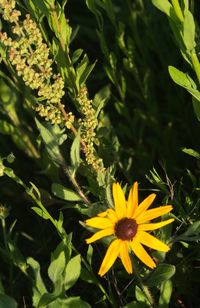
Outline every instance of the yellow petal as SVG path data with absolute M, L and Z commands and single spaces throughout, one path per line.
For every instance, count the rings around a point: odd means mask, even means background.
M 154 200 L 156 196 L 156 194 L 152 194 L 150 195 L 141 202 L 136 210 L 135 214 L 133 216 L 134 220 L 135 219 L 141 215 L 147 210 Z
M 127 241 L 121 241 L 120 248 L 120 256 L 123 264 L 127 272 L 130 274 L 133 272 L 132 269 L 132 264 L 129 256 L 128 247 L 129 245 Z
M 125 198 L 124 193 L 119 183 L 114 183 L 112 187 L 113 187 L 113 195 L 115 207 L 116 215 L 117 213 L 118 218 L 121 218 L 126 217 L 126 202 Z
M 116 239 L 110 245 L 108 249 L 101 265 L 100 269 L 98 273 L 101 276 L 103 276 L 111 267 L 114 263 L 118 256 L 120 251 L 121 241 L 122 240 Z
M 127 204 L 127 217 L 130 218 L 133 216 L 138 206 L 138 184 L 139 183 L 135 182 L 131 189 L 129 193 Z
M 110 235 L 114 234 L 114 229 L 112 228 L 108 228 L 97 232 L 92 236 L 90 238 L 86 239 L 86 243 L 89 244 L 95 241 L 97 241 L 97 240 Z
M 168 252 L 170 248 L 165 244 L 164 243 L 153 236 L 144 231 L 138 231 L 137 236 L 137 240 L 142 244 L 149 247 L 159 251 Z
M 172 218 L 170 219 L 168 219 L 168 220 L 156 223 L 150 223 L 142 224 L 138 225 L 138 231 L 146 231 L 155 230 L 160 228 L 164 226 L 173 222 L 175 220 Z
M 145 212 L 137 218 L 137 223 L 140 224 L 153 219 L 161 216 L 170 212 L 173 208 L 171 205 L 167 205 L 165 206 L 157 207 L 157 208 L 149 210 Z
M 108 210 L 105 211 L 100 213 L 96 216 L 102 217 L 106 217 L 107 216 L 107 212 Z
M 114 226 L 113 222 L 110 220 L 106 218 L 100 217 L 93 217 L 95 218 L 87 219 L 85 222 L 86 225 L 94 228 L 103 229 L 108 228 Z
M 134 238 L 132 242 L 130 242 L 130 244 L 132 249 L 135 255 L 146 265 L 151 268 L 155 268 L 156 266 L 156 265 L 152 258 L 151 257 L 146 251 L 140 243 L 140 242 L 135 239 Z
M 106 211 L 102 212 L 97 215 L 99 217 L 106 217 L 106 215 L 108 219 L 109 219 L 114 223 L 115 223 L 119 220 L 118 219 L 116 212 L 112 209 L 107 209 Z

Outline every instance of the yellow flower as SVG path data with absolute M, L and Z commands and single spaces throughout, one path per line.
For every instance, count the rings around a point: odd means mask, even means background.
M 89 244 L 104 237 L 114 235 L 116 238 L 111 243 L 102 262 L 98 275 L 103 276 L 111 267 L 119 255 L 127 273 L 132 274 L 132 265 L 128 251 L 132 250 L 137 257 L 146 265 L 151 268 L 157 267 L 154 261 L 144 248 L 143 245 L 160 251 L 167 252 L 170 248 L 165 244 L 153 236 L 146 232 L 160 228 L 174 221 L 173 218 L 160 222 L 154 223 L 150 223 L 150 220 L 157 218 L 164 214 L 168 213 L 172 210 L 172 206 L 170 205 L 161 206 L 153 209 L 148 209 L 154 200 L 156 196 L 155 194 L 151 194 L 138 205 L 138 183 L 135 182 L 129 193 L 128 200 L 126 201 L 123 191 L 119 183 L 113 183 L 113 194 L 115 209 L 109 209 L 99 214 L 96 217 L 85 220 L 85 225 L 102 230 L 100 230 L 88 239 L 85 241 Z

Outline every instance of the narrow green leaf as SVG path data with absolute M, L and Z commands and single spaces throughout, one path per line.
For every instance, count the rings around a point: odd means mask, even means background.
M 195 25 L 193 16 L 191 12 L 190 11 L 186 11 L 185 13 L 183 27 L 183 40 L 187 50 L 192 51 L 195 47 L 196 46 L 195 39 Z
M 49 218 L 48 214 L 47 216 L 45 212 L 44 214 L 44 211 L 38 207 L 32 207 L 31 209 L 39 216 L 46 220 L 50 219 Z
M 167 0 L 152 0 L 153 5 L 158 9 L 164 13 L 169 17 L 170 17 L 170 11 L 172 8 L 172 7 L 171 3 Z
M 196 89 L 196 85 L 195 84 L 191 77 L 184 73 L 172 66 L 169 66 L 168 68 L 170 76 L 175 83 L 183 87 L 194 97 L 200 102 L 200 92 Z M 194 84 L 195 85 L 195 89 L 194 86 Z
M 198 159 L 200 159 L 200 153 L 199 153 L 196 151 L 192 149 L 187 148 L 183 148 L 182 151 L 185 153 Z
M 81 161 L 80 158 L 80 130 L 79 130 L 72 144 L 70 152 L 70 155 L 72 167 L 74 170 L 75 171 L 77 170 L 79 166 Z
M 63 141 L 63 131 L 61 131 L 57 125 L 51 125 L 48 123 L 42 123 L 38 120 L 35 117 L 35 121 L 38 128 L 40 132 L 40 134 L 46 146 L 46 148 L 49 154 L 53 160 L 56 164 L 61 164 L 63 160 L 62 156 L 60 152 L 59 146 Z
M 83 49 L 78 49 L 76 50 L 75 50 L 72 56 L 72 62 L 73 64 L 77 62 L 81 56 L 83 52 Z
M 64 275 L 64 282 L 65 290 L 67 290 L 71 288 L 76 282 L 80 275 L 81 269 L 81 259 L 80 255 L 76 255 L 78 256 L 73 257 L 68 263 L 65 270 Z
M 56 197 L 69 201 L 82 201 L 82 200 L 79 195 L 72 190 L 67 188 L 66 188 L 60 184 L 53 183 L 51 188 L 52 192 Z

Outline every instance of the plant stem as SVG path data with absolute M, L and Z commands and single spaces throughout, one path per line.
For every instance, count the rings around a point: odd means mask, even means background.
M 191 53 L 191 58 L 192 64 L 198 79 L 198 80 L 200 84 L 200 65 L 199 60 L 196 53 L 195 49 L 193 49 Z
M 149 290 L 149 289 L 143 282 L 140 276 L 137 264 L 133 257 L 134 268 L 134 272 L 139 285 L 141 288 L 143 292 L 151 307 L 154 308 L 156 307 L 154 300 L 150 291 Z
M 13 280 L 13 268 L 12 261 L 10 256 L 11 254 L 8 244 L 7 237 L 6 226 L 5 219 L 1 219 L 2 228 L 3 236 L 4 243 L 6 251 L 9 257 L 9 285 L 10 293 L 13 294 L 12 282 Z

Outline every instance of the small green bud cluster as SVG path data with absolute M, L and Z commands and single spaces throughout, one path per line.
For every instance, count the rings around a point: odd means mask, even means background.
M 81 113 L 83 114 L 83 118 L 79 120 L 79 121 L 81 128 L 81 137 L 84 142 L 86 146 L 84 150 L 86 158 L 87 163 L 93 167 L 93 168 L 96 172 L 103 171 L 104 171 L 103 163 L 102 159 L 98 158 L 94 147 L 94 143 L 95 137 L 96 135 L 95 130 L 98 124 L 92 104 L 92 100 L 88 100 L 88 94 L 87 89 L 85 86 L 80 89 L 79 95 L 77 98 L 80 108 Z
M 64 118 L 62 113 L 60 109 L 56 108 L 58 107 L 51 104 L 47 105 L 49 106 L 45 106 L 42 104 L 38 104 L 37 108 L 36 106 L 36 111 L 38 112 L 40 116 L 45 118 L 46 121 L 50 121 L 53 124 L 61 124 L 65 126 L 69 129 L 70 129 L 74 121 L 74 117 L 72 113 L 70 112 L 66 115 L 68 115 L 68 119 L 67 122 Z M 63 105 L 62 105 L 63 107 L 65 106 Z
M 60 74 L 54 74 L 52 70 L 52 65 L 53 61 L 49 58 L 49 47 L 43 42 L 43 38 L 40 30 L 35 22 L 31 18 L 28 13 L 23 20 L 18 20 L 21 13 L 15 9 L 15 0 L 0 0 L 0 8 L 3 14 L 3 18 L 12 25 L 11 29 L 13 38 L 8 37 L 7 33 L 0 33 L 0 40 L 8 49 L 8 53 L 11 64 L 15 66 L 18 76 L 22 77 L 23 80 L 27 86 L 34 90 L 37 90 L 38 95 L 42 100 L 46 101 L 45 105 L 40 104 L 36 107 L 36 111 L 48 121 L 52 123 L 63 124 L 65 125 L 66 119 L 61 114 L 59 107 L 59 105 L 64 94 L 64 82 Z M 73 122 L 73 117 L 70 113 L 69 118 L 69 123 L 67 123 L 66 127 L 70 127 Z M 19 16 L 15 18 L 15 20 L 13 16 Z
M 3 8 L 3 16 L 4 20 L 6 20 L 12 23 L 17 23 L 19 19 L 20 14 L 21 15 L 20 11 L 19 11 L 15 9 L 16 1 L 14 0 L 0 0 L 0 8 Z

